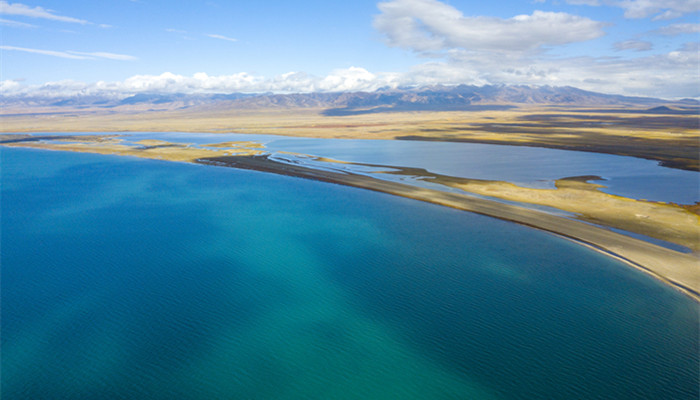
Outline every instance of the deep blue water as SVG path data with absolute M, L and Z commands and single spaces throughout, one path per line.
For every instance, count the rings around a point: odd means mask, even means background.
M 499 220 L 401 198 L 331 184 L 233 169 L 99 155 L 1 148 L 1 362 L 3 399 L 412 399 L 698 399 L 699 393 L 698 304 L 642 273 L 567 240 Z

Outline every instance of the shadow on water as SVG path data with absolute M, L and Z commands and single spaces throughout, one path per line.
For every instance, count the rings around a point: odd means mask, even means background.
M 446 104 L 404 104 L 406 105 L 386 106 L 381 106 L 373 108 L 361 108 L 353 107 L 337 108 L 327 109 L 321 113 L 325 116 L 348 116 L 370 114 L 404 112 L 427 111 L 489 111 L 506 110 L 516 108 L 516 106 L 506 105 L 494 105 Z

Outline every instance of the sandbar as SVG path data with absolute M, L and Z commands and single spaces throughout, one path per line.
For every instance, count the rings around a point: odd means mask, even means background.
M 375 191 L 463 210 L 501 219 L 549 232 L 575 241 L 616 258 L 657 278 L 700 302 L 700 260 L 694 255 L 679 252 L 584 222 L 525 207 L 468 195 L 426 188 L 355 173 L 282 162 L 271 158 L 262 145 L 251 142 L 233 142 L 196 146 L 186 144 L 147 140 L 129 144 L 114 136 L 52 136 L 0 135 L 0 145 L 7 146 L 117 155 L 238 168 L 322 181 Z M 478 195 L 480 190 L 497 190 L 510 196 L 536 189 L 521 188 L 506 182 L 496 182 L 441 176 L 422 170 L 421 174 L 442 184 L 460 188 Z M 610 195 L 598 192 L 596 184 L 588 183 L 591 177 L 580 177 L 557 181 L 559 194 L 576 197 L 586 195 L 607 200 Z M 682 213 L 671 219 L 689 227 L 691 243 L 698 228 L 697 215 L 676 205 L 655 205 L 650 206 Z M 648 207 L 648 204 L 634 204 L 635 200 L 623 198 L 623 207 Z M 391 173 L 413 174 L 415 169 L 395 167 Z M 551 191 L 541 193 L 548 197 L 558 194 Z M 341 162 L 317 157 L 318 161 Z M 684 213 L 689 213 L 689 222 L 684 222 Z M 567 202 L 561 198 L 552 204 Z M 690 243 L 690 248 L 697 249 L 697 244 Z M 653 208 L 651 213 L 658 214 L 658 208 Z
M 594 249 L 610 255 L 667 283 L 700 302 L 700 264 L 698 258 L 692 255 L 678 252 L 586 223 L 535 210 L 455 193 L 423 188 L 397 182 L 383 180 L 347 172 L 343 173 L 278 162 L 270 159 L 266 154 L 255 156 L 228 156 L 198 159 L 197 163 L 246 169 L 297 177 L 361 188 L 427 202 L 497 218 L 546 231 L 585 244 Z
M 533 188 L 520 186 L 510 182 L 457 177 L 434 173 L 421 168 L 382 165 L 362 163 L 350 163 L 323 158 L 317 160 L 333 163 L 349 164 L 379 169 L 373 174 L 384 174 L 408 176 L 418 180 L 457 189 L 466 193 L 513 202 L 549 207 L 573 214 L 580 220 L 638 234 L 683 246 L 700 254 L 700 216 L 697 212 L 698 203 L 687 205 L 633 199 L 603 192 L 599 189 L 606 186 L 591 181 L 605 181 L 599 176 L 578 176 L 561 178 L 554 182 L 555 188 Z

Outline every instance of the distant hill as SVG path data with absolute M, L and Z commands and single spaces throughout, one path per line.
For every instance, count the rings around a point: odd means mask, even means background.
M 650 114 L 673 114 L 686 115 L 696 113 L 698 112 L 698 108 L 686 107 L 679 107 L 671 108 L 667 106 L 660 106 L 654 107 L 649 109 L 644 112 Z
M 532 104 L 574 106 L 621 106 L 646 107 L 649 112 L 663 114 L 696 113 L 700 104 L 697 100 L 689 99 L 674 102 L 655 98 L 620 96 L 586 91 L 572 87 L 492 85 L 482 86 L 460 85 L 456 86 L 434 86 L 411 88 L 383 89 L 372 92 L 340 92 L 336 93 L 258 94 L 233 93 L 227 94 L 140 93 L 124 96 L 77 95 L 63 98 L 28 96 L 0 96 L 0 106 L 5 114 L 21 111 L 26 112 L 39 108 L 61 112 L 61 110 L 122 111 L 149 111 L 183 109 L 191 109 L 195 111 L 238 109 L 248 110 L 276 108 L 322 108 L 326 115 L 347 115 L 393 111 L 450 110 L 470 110 L 502 108 Z

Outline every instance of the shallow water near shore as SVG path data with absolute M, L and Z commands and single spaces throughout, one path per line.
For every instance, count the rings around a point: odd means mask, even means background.
M 519 399 L 535 398 L 696 399 L 698 395 L 698 305 L 694 301 L 632 268 L 569 241 L 503 221 L 382 194 L 313 181 L 224 168 L 111 156 L 1 148 L 2 164 L 2 398 L 176 398 Z
M 244 134 L 164 133 L 129 133 L 126 139 L 152 138 L 169 141 L 203 144 L 231 141 L 252 141 L 264 143 L 270 151 L 285 151 L 332 158 L 343 161 L 405 167 L 423 168 L 434 173 L 476 179 L 509 181 L 527 187 L 554 188 L 554 180 L 573 176 L 596 175 L 606 180 L 598 182 L 606 186 L 601 191 L 630 198 L 686 204 L 692 204 L 700 200 L 700 173 L 664 167 L 652 160 L 598 153 L 518 146 L 469 143 L 392 140 L 326 139 Z

